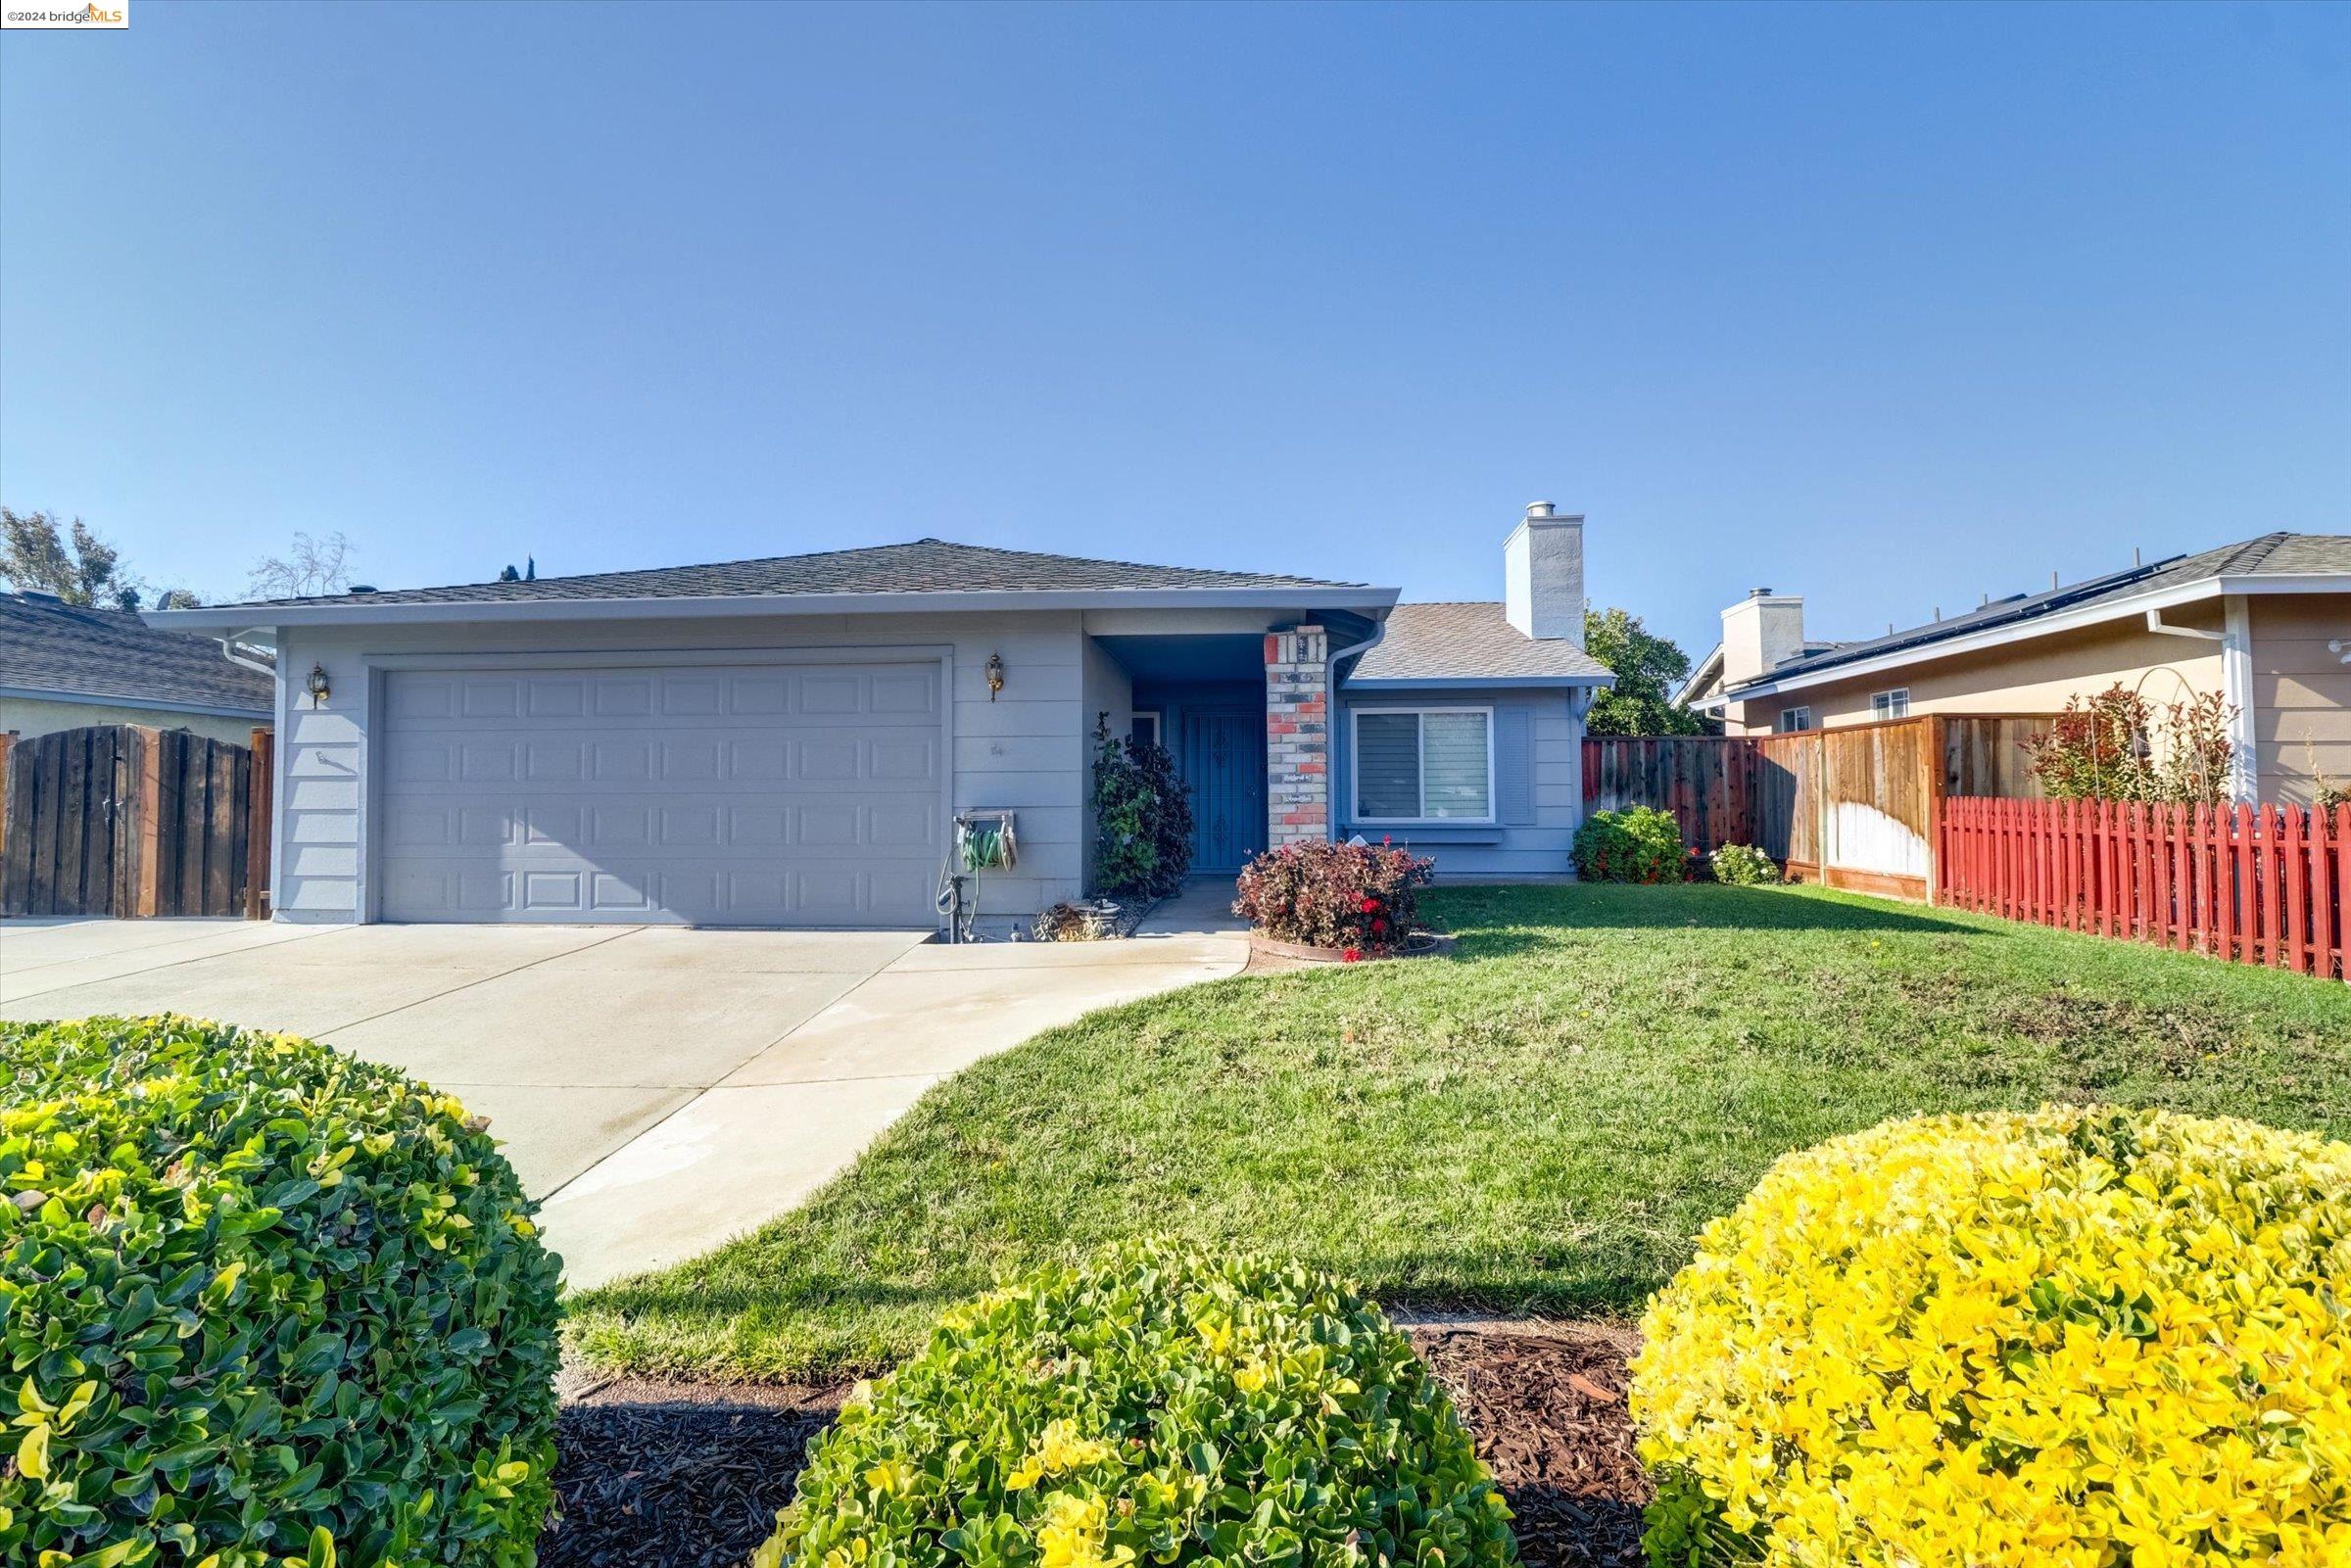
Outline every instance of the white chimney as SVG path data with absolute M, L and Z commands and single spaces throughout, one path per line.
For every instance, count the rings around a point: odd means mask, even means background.
M 1568 641 L 1580 647 L 1584 640 L 1583 515 L 1557 515 L 1552 502 L 1530 503 L 1523 518 L 1506 542 L 1506 617 L 1525 637 Z
M 1722 611 L 1723 685 L 1728 688 L 1757 678 L 1780 663 L 1800 653 L 1803 645 L 1802 596 L 1774 594 L 1768 587 L 1751 590 L 1745 599 Z

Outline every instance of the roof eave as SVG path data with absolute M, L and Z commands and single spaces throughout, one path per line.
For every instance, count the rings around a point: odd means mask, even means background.
M 0 698 L 129 708 L 187 715 L 270 722 L 275 716 L 269 704 L 251 707 L 201 703 L 146 696 L 8 684 L 0 686 Z
M 1719 641 L 1703 659 L 1671 698 L 1674 704 L 1685 707 L 1693 706 L 1697 699 L 1696 694 L 1719 678 L 1724 646 Z
M 1009 612 L 1120 608 L 1347 608 L 1385 614 L 1401 596 L 1399 589 L 1341 585 L 1301 585 L 1294 587 L 1172 589 L 915 592 L 651 596 L 608 599 L 554 598 L 382 603 L 249 604 L 140 612 L 147 624 L 160 630 L 206 631 L 313 626 L 622 620 L 924 612 Z
M 1351 677 L 1342 683 L 1342 690 L 1483 689 L 1549 689 L 1614 686 L 1617 678 L 1612 672 L 1591 674 L 1398 677 Z

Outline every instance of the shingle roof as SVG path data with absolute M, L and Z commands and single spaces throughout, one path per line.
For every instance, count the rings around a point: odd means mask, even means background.
M 1513 678 L 1613 680 L 1607 669 L 1574 643 L 1564 640 L 1528 638 L 1511 624 L 1500 601 L 1398 603 L 1389 615 L 1383 640 L 1362 657 L 1352 677 L 1355 681 Z
M 2018 594 L 1949 618 L 1874 639 L 1843 642 L 1785 661 L 1728 692 L 1915 648 L 2108 600 L 2135 597 L 2217 577 L 2291 574 L 2351 574 L 2351 536 L 2290 534 L 2279 531 L 2193 554 L 2176 556 L 2035 594 Z
M 0 594 L 0 687 L 56 692 L 59 697 L 99 696 L 232 710 L 264 718 L 274 710 L 273 678 L 232 663 L 214 639 L 149 629 L 135 612 L 80 607 L 19 594 Z
M 914 543 L 710 564 L 316 597 L 256 601 L 269 607 L 323 604 L 407 604 L 846 594 L 1233 589 L 1361 589 L 1366 585 L 1286 576 L 1134 563 L 1003 549 L 926 539 Z

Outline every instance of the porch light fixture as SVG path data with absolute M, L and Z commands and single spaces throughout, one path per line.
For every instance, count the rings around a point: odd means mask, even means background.
M 999 653 L 992 652 L 984 668 L 984 675 L 990 693 L 990 701 L 994 701 L 1005 684 L 1005 667 Z
M 328 677 L 322 666 L 315 663 L 306 679 L 306 689 L 312 699 L 313 708 L 319 707 L 330 692 Z

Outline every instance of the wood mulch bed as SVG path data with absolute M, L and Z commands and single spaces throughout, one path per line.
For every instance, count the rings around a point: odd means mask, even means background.
M 789 1500 L 809 1441 L 829 1424 L 844 1391 L 626 1382 L 585 1392 L 562 1409 L 557 1486 L 562 1514 L 539 1542 L 541 1568 L 737 1568 L 772 1531 L 775 1512 Z M 1607 1325 L 1430 1321 L 1409 1329 L 1418 1350 L 1450 1392 L 1511 1505 L 1521 1552 L 1529 1568 L 1636 1568 L 1640 1561 L 1641 1508 L 1651 1494 L 1636 1457 L 1624 1399 L 1630 1335 Z

